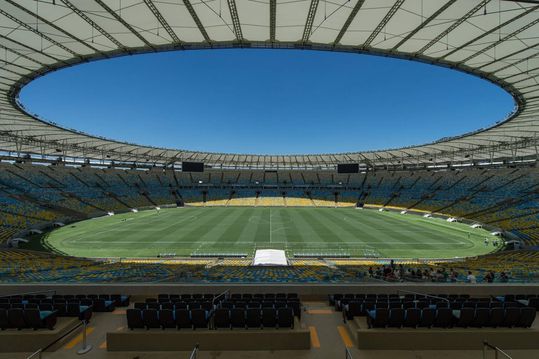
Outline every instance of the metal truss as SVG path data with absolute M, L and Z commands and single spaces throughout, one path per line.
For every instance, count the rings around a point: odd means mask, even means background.
M 303 34 L 302 37 L 302 43 L 305 43 L 304 44 L 308 41 L 311 34 L 315 16 L 316 16 L 316 13 L 319 2 L 319 0 L 311 0 L 311 1 L 304 28 Z

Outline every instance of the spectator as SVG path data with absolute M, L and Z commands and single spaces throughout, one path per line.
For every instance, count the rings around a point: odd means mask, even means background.
M 471 271 L 469 271 L 467 276 L 466 281 L 471 284 L 476 284 L 477 282 L 477 280 L 475 276 Z

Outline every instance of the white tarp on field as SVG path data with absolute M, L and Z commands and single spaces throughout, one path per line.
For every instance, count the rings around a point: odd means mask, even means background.
M 285 252 L 284 250 L 266 249 L 262 250 L 256 250 L 253 265 L 258 266 L 256 265 L 279 266 L 287 266 L 288 264 Z

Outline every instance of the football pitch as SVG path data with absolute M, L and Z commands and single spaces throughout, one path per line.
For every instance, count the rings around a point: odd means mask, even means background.
M 155 257 L 161 254 L 181 256 L 234 255 L 252 256 L 256 249 L 282 249 L 287 251 L 287 255 L 328 256 L 336 255 L 358 257 L 410 258 L 449 258 L 481 255 L 497 249 L 492 244 L 494 237 L 484 229 L 473 229 L 463 223 L 449 223 L 441 219 L 429 219 L 416 215 L 402 215 L 398 213 L 344 208 L 236 207 L 208 207 L 204 208 L 186 207 L 128 213 L 96 218 L 67 225 L 51 232 L 42 239 L 47 248 L 67 255 L 87 257 Z M 489 245 L 483 244 L 488 236 Z

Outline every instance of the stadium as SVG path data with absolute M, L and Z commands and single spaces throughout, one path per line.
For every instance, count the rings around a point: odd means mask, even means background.
M 539 305 L 539 173 L 537 169 L 539 118 L 539 5 L 538 1 L 484 0 L 368 0 L 325 1 L 237 0 L 218 1 L 162 0 L 1 0 L 0 13 L 0 358 L 68 358 L 83 355 L 93 358 L 438 358 L 539 357 L 539 324 L 534 321 Z M 107 138 L 62 126 L 30 112 L 20 100 L 20 92 L 34 80 L 84 64 L 147 53 L 198 50 L 224 51 L 251 49 L 297 50 L 360 54 L 400 59 L 441 67 L 487 81 L 513 97 L 514 110 L 502 120 L 473 131 L 414 146 L 335 153 L 303 154 L 248 154 L 154 147 Z

